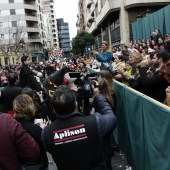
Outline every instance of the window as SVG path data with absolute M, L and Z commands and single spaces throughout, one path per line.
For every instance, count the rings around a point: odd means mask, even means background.
M 98 14 L 98 2 L 96 2 L 95 7 L 95 11 L 97 17 Z
M 1 34 L 1 39 L 4 39 L 4 34 Z
M 3 27 L 3 22 L 0 22 L 0 27 Z
M 17 21 L 12 21 L 11 24 L 12 22 L 12 27 L 17 27 Z
M 13 38 L 16 38 L 16 33 L 13 33 Z
M 14 0 L 9 0 L 9 3 L 14 3 Z
M 16 14 L 15 9 L 11 9 L 10 11 L 10 15 L 15 15 Z

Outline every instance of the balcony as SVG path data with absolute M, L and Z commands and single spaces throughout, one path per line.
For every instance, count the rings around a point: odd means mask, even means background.
M 24 7 L 26 9 L 28 9 L 36 11 L 37 9 L 36 10 L 36 5 L 31 5 L 33 4 L 29 5 L 31 4 L 25 4 Z
M 38 27 L 27 27 L 27 32 L 39 32 L 40 31 Z
M 29 14 L 24 14 L 26 15 L 25 19 L 27 20 L 25 21 L 34 21 L 38 22 L 37 16 Z
M 28 38 L 27 42 L 30 43 L 37 43 L 37 42 L 41 43 L 41 39 L 39 38 L 35 39 L 37 38 L 32 39 L 30 38 L 31 39 Z

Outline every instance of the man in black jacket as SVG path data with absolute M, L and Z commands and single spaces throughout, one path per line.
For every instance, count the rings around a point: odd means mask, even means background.
M 141 78 L 142 84 L 146 87 L 144 88 L 148 88 L 152 91 L 151 92 L 149 96 L 158 101 L 163 103 L 166 97 L 166 93 L 165 91 L 168 86 L 168 82 L 162 77 L 159 75 L 159 71 L 162 66 L 167 62 L 169 61 L 170 57 L 169 53 L 165 50 L 161 50 L 156 52 L 152 60 L 154 64 L 155 70 L 155 71 L 152 76 L 148 77 L 147 73 L 148 67 L 148 66 L 146 62 L 141 62 L 140 76 Z
M 6 105 L 7 111 L 12 111 L 12 108 L 13 102 L 17 95 L 19 95 L 19 94 L 22 89 L 21 87 L 18 87 L 19 80 L 19 76 L 17 74 L 11 73 L 7 76 L 7 77 L 9 84 L 9 85 L 3 88 L 1 92 L 1 96 L 0 101 L 2 103 L 4 103 L 5 107 Z
M 59 87 L 54 93 L 52 97 L 52 105 L 54 109 L 57 114 L 57 119 L 51 124 L 44 129 L 42 133 L 42 139 L 47 151 L 52 155 L 53 159 L 57 165 L 58 170 L 66 170 L 70 169 L 79 170 L 88 170 L 97 168 L 100 169 L 105 170 L 106 166 L 103 161 L 101 145 L 101 141 L 105 135 L 109 132 L 113 130 L 116 125 L 116 119 L 113 112 L 111 107 L 105 98 L 102 94 L 97 95 L 94 99 L 94 104 L 96 111 L 94 115 L 86 116 L 80 112 L 76 112 L 77 104 L 74 95 L 70 89 L 66 87 Z

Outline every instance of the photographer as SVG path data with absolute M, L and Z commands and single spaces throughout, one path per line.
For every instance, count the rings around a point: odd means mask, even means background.
M 81 170 L 94 169 L 96 168 L 104 170 L 107 169 L 103 159 L 102 152 L 101 142 L 103 138 L 108 132 L 112 131 L 116 124 L 116 118 L 113 113 L 112 109 L 105 98 L 102 94 L 95 96 L 94 100 L 94 104 L 96 111 L 94 115 L 85 116 L 81 113 L 75 112 L 77 105 L 75 98 L 72 92 L 69 88 L 65 87 L 59 87 L 53 94 L 51 102 L 54 109 L 57 115 L 57 119 L 51 124 L 46 127 L 45 128 L 42 133 L 42 139 L 47 151 L 52 155 L 53 159 L 57 165 L 58 169 L 72 169 L 76 170 L 81 169 Z
M 26 87 L 22 89 L 20 93 L 21 94 L 26 94 L 30 96 L 33 100 L 34 104 L 36 108 L 36 111 L 35 118 L 41 118 L 45 119 L 47 115 L 50 115 L 50 113 L 46 104 L 43 98 L 43 94 L 42 91 L 38 92 L 32 90 L 31 88 Z

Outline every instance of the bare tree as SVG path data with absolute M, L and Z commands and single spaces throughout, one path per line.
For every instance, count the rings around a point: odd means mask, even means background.
M 11 53 L 15 53 L 15 56 L 17 56 L 17 53 L 22 51 L 22 47 L 21 47 L 19 42 L 24 39 L 24 37 L 26 33 L 26 26 L 25 21 L 20 21 L 22 20 L 18 17 L 16 17 L 12 19 L 16 21 L 11 21 L 9 16 L 4 19 L 4 23 L 3 28 L 0 29 L 1 33 L 0 48 L 0 49 L 4 54 Z M 3 38 L 2 36 L 3 34 Z

